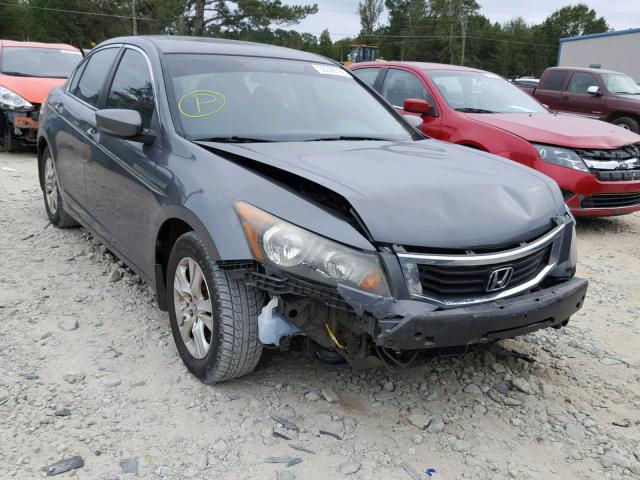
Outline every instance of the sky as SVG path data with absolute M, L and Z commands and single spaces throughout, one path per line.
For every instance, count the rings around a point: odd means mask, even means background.
M 630 28 L 640 28 L 640 3 L 636 0 L 534 0 L 477 0 L 481 7 L 480 13 L 494 21 L 504 22 L 516 16 L 523 16 L 528 23 L 540 23 L 554 11 L 566 4 L 585 3 L 596 11 L 599 16 L 604 16 L 610 26 L 616 30 L 622 30 Z M 302 21 L 299 25 L 291 27 L 299 31 L 307 32 L 319 35 L 322 30 L 328 28 L 334 41 L 349 36 L 355 35 L 360 31 L 359 17 L 357 11 L 358 0 L 283 0 L 283 3 L 300 5 L 318 3 L 319 13 L 311 16 Z

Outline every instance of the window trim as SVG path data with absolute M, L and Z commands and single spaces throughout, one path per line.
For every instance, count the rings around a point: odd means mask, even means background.
M 102 96 L 106 83 L 109 79 L 116 63 L 118 60 L 123 44 L 109 44 L 94 50 L 79 64 L 76 71 L 82 68 L 78 82 L 75 86 L 76 90 L 92 57 L 96 54 L 111 48 L 116 48 L 120 50 L 116 54 L 116 60 L 110 69 L 107 78 L 103 84 L 98 96 L 98 101 L 96 106 L 92 105 L 75 95 L 75 91 L 71 92 L 70 88 L 73 82 L 69 82 L 64 92 L 87 107 L 95 111 L 99 110 L 98 106 L 102 100 Z M 75 71 L 74 73 L 74 81 L 75 79 Z

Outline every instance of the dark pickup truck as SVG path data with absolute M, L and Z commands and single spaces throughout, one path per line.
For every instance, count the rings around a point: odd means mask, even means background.
M 640 134 L 640 88 L 631 77 L 623 73 L 598 69 L 553 67 L 545 70 L 542 76 L 538 87 L 531 87 L 521 86 L 522 89 L 553 110 L 586 116 L 609 122 Z

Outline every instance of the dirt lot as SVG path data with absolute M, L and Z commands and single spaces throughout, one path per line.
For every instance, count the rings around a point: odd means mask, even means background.
M 640 215 L 579 222 L 580 275 L 591 280 L 586 306 L 565 329 L 544 331 L 503 344 L 536 359 L 533 363 L 487 351 L 436 360 L 402 372 L 329 369 L 294 353 L 267 352 L 254 375 L 213 387 L 201 384 L 184 369 L 174 345 L 166 314 L 159 312 L 148 289 L 130 272 L 112 273 L 116 259 L 83 229 L 57 230 L 48 224 L 37 180 L 33 154 L 0 155 L 0 478 L 39 479 L 42 466 L 80 454 L 86 466 L 60 476 L 87 479 L 131 478 L 136 467 L 139 478 L 293 479 L 427 479 L 426 468 L 434 468 L 434 479 L 535 479 L 640 478 Z M 303 461 L 293 466 L 264 462 L 270 457 L 298 457 Z M 304 447 L 314 453 L 297 450 L 289 445 Z M 292 439 L 273 436 L 276 431 Z

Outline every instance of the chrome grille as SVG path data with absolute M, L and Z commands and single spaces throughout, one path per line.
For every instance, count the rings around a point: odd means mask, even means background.
M 493 271 L 505 268 L 511 268 L 513 272 L 506 287 L 514 287 L 530 280 L 539 274 L 548 263 L 550 250 L 549 246 L 536 251 L 522 258 L 512 261 L 479 266 L 433 265 L 423 264 L 417 266 L 420 274 L 420 280 L 423 292 L 440 296 L 453 298 L 457 296 L 480 295 L 487 293 L 489 280 Z
M 557 264 L 567 223 L 561 223 L 541 237 L 512 249 L 499 252 L 478 254 L 471 252 L 456 254 L 397 253 L 401 265 L 411 298 L 431 302 L 443 308 L 450 308 L 500 299 L 529 290 L 537 286 Z M 508 270 L 508 279 L 495 288 L 492 284 L 495 274 Z

